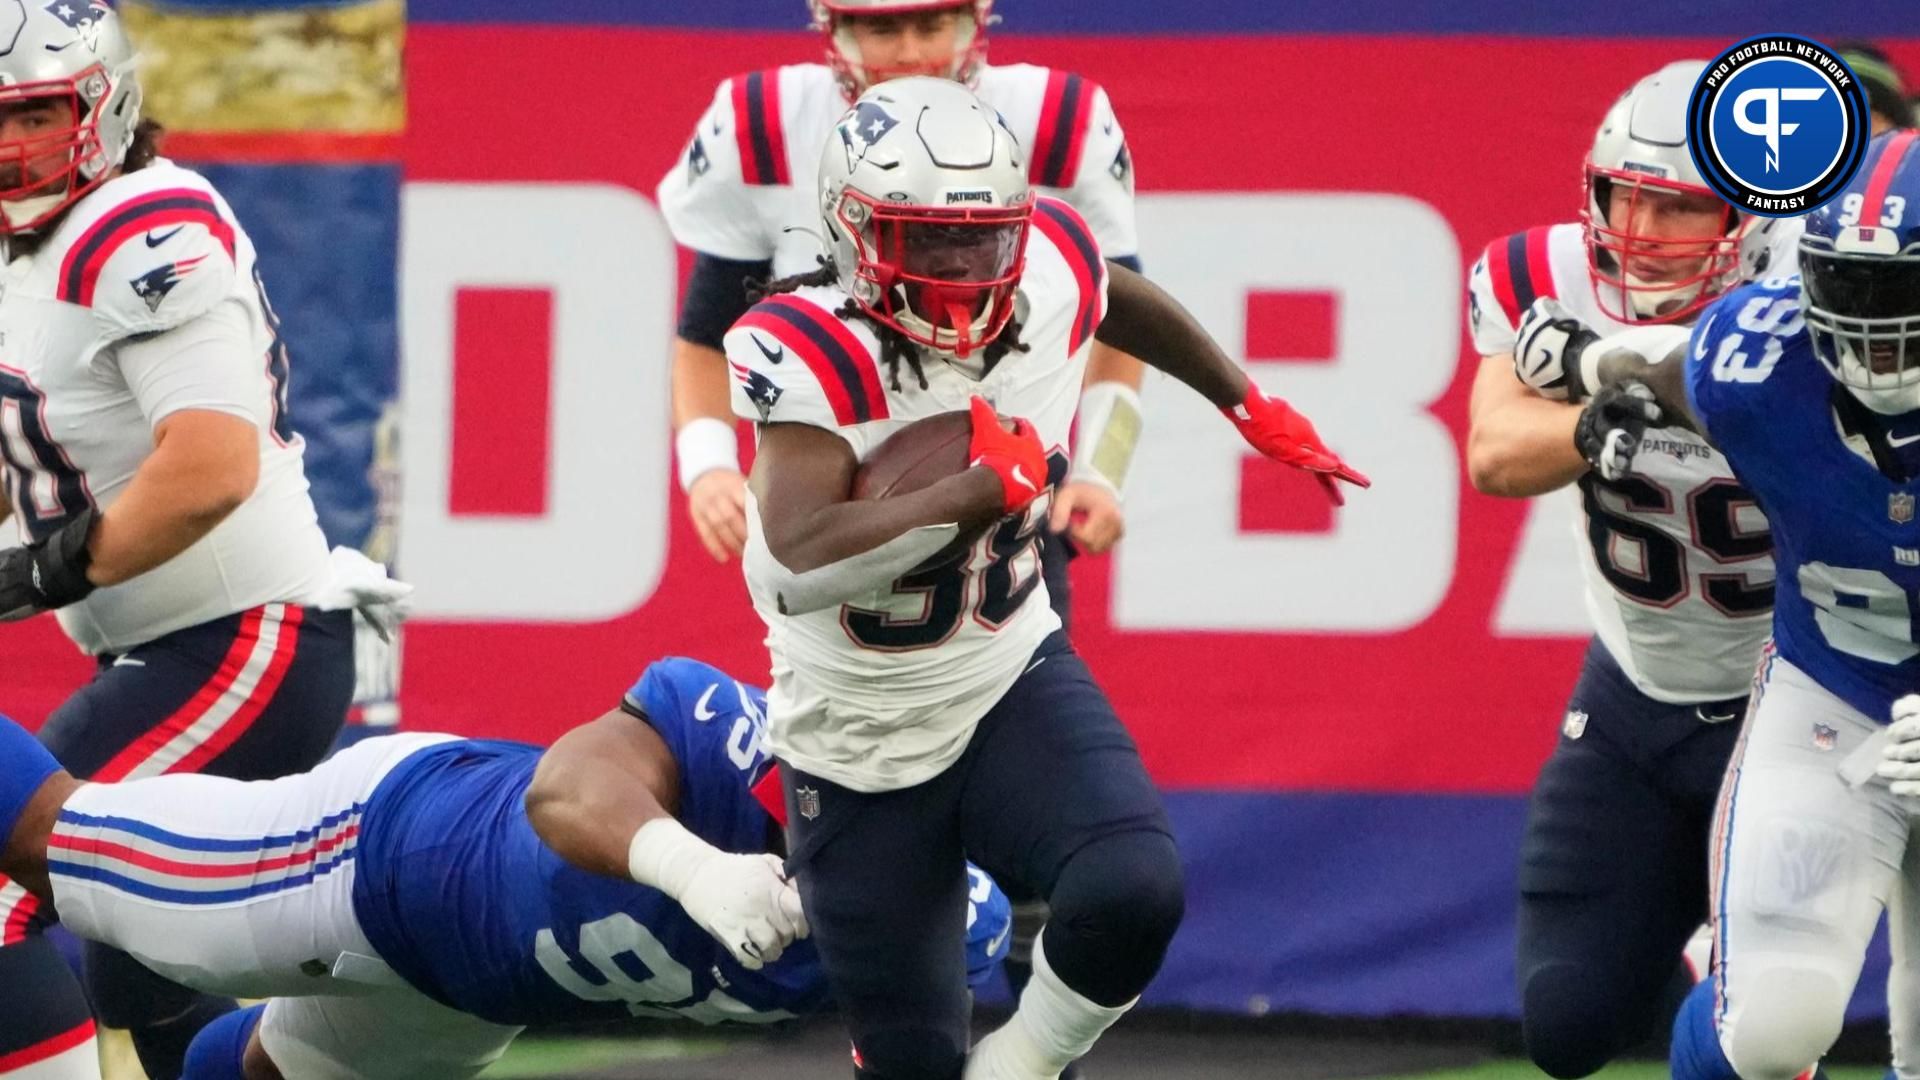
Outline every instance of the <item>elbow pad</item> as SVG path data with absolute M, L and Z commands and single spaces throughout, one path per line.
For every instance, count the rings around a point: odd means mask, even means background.
M 774 557 L 762 538 L 750 538 L 744 558 L 746 575 L 756 586 L 771 592 L 782 615 L 799 615 L 831 608 L 873 592 L 918 566 L 953 543 L 961 531 L 956 523 L 918 527 L 863 553 L 801 573 L 791 571 Z M 750 528 L 757 532 L 757 512 L 749 506 Z

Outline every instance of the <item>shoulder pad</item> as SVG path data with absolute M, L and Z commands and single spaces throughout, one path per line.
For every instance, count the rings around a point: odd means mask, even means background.
M 726 353 L 735 384 L 737 405 L 744 398 L 747 410 L 736 409 L 743 417 L 765 423 L 784 419 L 826 426 L 846 427 L 889 418 L 889 407 L 877 362 L 875 342 L 816 301 L 796 292 L 763 299 L 740 318 L 726 336 Z
M 781 69 L 768 69 L 736 76 L 730 80 L 734 136 L 744 183 L 754 186 L 788 186 L 792 181 L 786 147 L 781 99 Z
M 1071 271 L 1078 290 L 1074 319 L 1069 337 L 1069 354 L 1074 353 L 1093 335 L 1105 313 L 1107 270 L 1091 229 L 1075 209 L 1061 200 L 1041 197 L 1036 203 L 1033 219 L 1034 228 L 1059 254 Z
M 237 228 L 225 216 L 210 190 L 194 184 L 140 191 L 110 205 L 79 233 L 62 255 L 55 292 L 61 300 L 93 309 L 97 317 L 119 336 L 169 329 L 206 312 L 232 294 L 236 273 Z
M 1094 103 L 1105 92 L 1094 82 L 1074 73 L 1052 70 L 1047 73 L 1029 168 L 1029 179 L 1039 187 L 1072 188 L 1080 171 L 1081 162 L 1095 114 Z
M 1491 242 L 1484 253 L 1488 284 L 1493 298 L 1516 328 L 1521 317 L 1537 298 L 1556 296 L 1547 243 L 1552 226 L 1540 226 Z

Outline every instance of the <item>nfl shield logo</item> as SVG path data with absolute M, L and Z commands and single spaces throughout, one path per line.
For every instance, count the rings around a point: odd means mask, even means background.
M 1889 494 L 1888 503 L 1888 515 L 1890 520 L 1897 524 L 1905 524 L 1911 522 L 1915 515 L 1916 499 L 1913 494 L 1901 492 Z
M 1815 748 L 1822 751 L 1832 751 L 1836 744 L 1837 732 L 1835 728 L 1823 724 L 1815 723 L 1812 730 L 1812 742 Z
M 797 807 L 801 816 L 809 821 L 818 818 L 821 811 L 820 795 L 816 789 L 805 787 L 798 787 L 795 792 Z
M 1567 739 L 1576 740 L 1583 736 L 1590 715 L 1580 710 L 1571 710 L 1566 713 L 1563 724 L 1563 733 Z

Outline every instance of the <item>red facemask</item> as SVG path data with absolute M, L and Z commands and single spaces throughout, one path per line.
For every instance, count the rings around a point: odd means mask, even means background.
M 1585 173 L 1590 206 L 1583 216 L 1592 280 L 1602 311 L 1621 322 L 1669 322 L 1689 318 L 1737 283 L 1743 223 L 1737 211 L 1726 205 L 1715 231 L 1683 236 L 1658 236 L 1636 230 L 1633 225 L 1646 192 L 1718 198 L 1706 187 L 1680 183 L 1630 171 L 1602 169 L 1589 165 Z M 1612 186 L 1626 184 L 1628 195 L 1623 211 L 1609 215 Z
M 855 237 L 860 254 L 855 276 L 872 287 L 856 290 L 856 301 L 869 316 L 920 344 L 950 351 L 963 359 L 992 342 L 1009 322 L 1022 271 L 1033 206 L 952 209 L 884 203 L 848 190 L 839 211 L 842 226 Z

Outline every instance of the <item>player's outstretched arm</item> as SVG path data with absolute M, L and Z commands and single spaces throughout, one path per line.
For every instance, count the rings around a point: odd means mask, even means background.
M 663 738 L 642 718 L 616 709 L 566 734 L 542 756 L 526 796 L 527 818 L 542 841 L 573 866 L 608 877 L 629 879 L 666 893 L 750 971 L 777 960 L 789 943 L 809 933 L 795 888 L 786 880 L 780 857 L 770 854 L 729 854 L 693 834 L 672 816 L 680 798 L 680 767 Z
M 969 468 L 919 490 L 878 499 L 851 500 L 850 493 L 857 464 L 850 444 L 832 432 L 805 423 L 763 424 L 749 486 L 769 559 L 758 559 L 750 548 L 746 573 L 773 591 L 786 614 L 800 614 L 839 605 L 887 584 L 953 542 L 963 532 L 989 524 L 1009 510 L 1001 475 L 993 468 Z M 1038 476 L 1044 484 L 1044 451 L 1038 452 Z
M 1344 463 L 1319 438 L 1311 422 L 1280 399 L 1263 395 L 1182 305 L 1148 279 L 1121 264 L 1108 261 L 1108 308 L 1096 334 L 1097 340 L 1133 356 L 1187 384 L 1223 411 L 1248 442 L 1268 457 L 1313 473 L 1336 504 L 1344 501 L 1335 481 L 1369 487 L 1368 478 Z
M 1636 383 L 1649 389 L 1660 407 L 1664 424 L 1678 424 L 1700 433 L 1703 429 L 1694 415 L 1686 393 L 1686 354 L 1693 332 L 1690 327 L 1668 324 L 1637 326 L 1603 338 L 1564 310 L 1554 299 L 1542 297 L 1525 312 L 1516 331 L 1514 355 L 1525 358 L 1514 366 L 1515 375 L 1534 388 L 1582 405 L 1607 386 L 1622 387 Z

